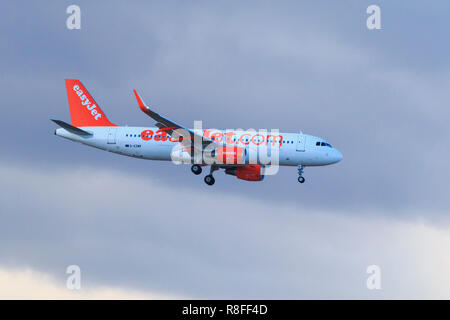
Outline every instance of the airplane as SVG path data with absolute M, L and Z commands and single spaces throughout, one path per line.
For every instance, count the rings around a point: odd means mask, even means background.
M 119 126 L 109 121 L 105 114 L 81 82 L 77 79 L 65 79 L 71 120 L 71 124 L 58 120 L 50 119 L 60 127 L 54 131 L 55 135 L 99 149 L 131 157 L 152 160 L 175 161 L 192 164 L 191 171 L 196 175 L 202 174 L 202 167 L 209 166 L 211 171 L 204 178 L 204 182 L 208 185 L 212 185 L 216 182 L 213 173 L 220 169 L 224 169 L 225 173 L 246 181 L 263 181 L 268 164 L 258 155 L 250 161 L 251 152 L 264 147 L 271 154 L 277 154 L 278 166 L 296 166 L 298 170 L 298 182 L 303 184 L 306 180 L 303 176 L 304 168 L 310 166 L 323 166 L 337 163 L 343 159 L 342 153 L 321 138 L 301 133 L 281 133 L 246 131 L 242 130 L 190 129 L 182 126 L 160 115 L 151 109 L 142 99 L 135 89 L 133 91 L 140 109 L 157 123 L 152 127 L 139 127 Z

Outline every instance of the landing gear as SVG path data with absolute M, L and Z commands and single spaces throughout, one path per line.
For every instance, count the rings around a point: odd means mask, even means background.
M 213 166 L 213 164 L 210 168 L 210 172 L 209 174 L 205 176 L 204 180 L 207 185 L 213 185 L 215 182 L 215 180 L 213 176 L 213 172 L 219 169 L 217 166 Z
M 215 183 L 215 180 L 212 174 L 208 174 L 210 175 L 206 175 L 204 179 L 204 180 L 206 184 L 211 186 L 212 185 Z
M 305 178 L 303 176 L 303 165 L 298 165 L 298 176 L 299 174 L 298 181 L 299 183 L 303 183 L 305 182 Z
M 202 173 L 202 167 L 200 165 L 194 164 L 193 166 L 192 164 L 191 171 L 196 175 L 198 175 Z

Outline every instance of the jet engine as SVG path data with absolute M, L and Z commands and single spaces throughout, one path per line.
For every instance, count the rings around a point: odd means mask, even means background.
M 248 165 L 244 166 L 240 166 L 235 168 L 229 168 L 225 169 L 225 173 L 228 174 L 236 176 L 239 179 L 249 181 L 262 181 L 264 178 L 263 166 L 259 165 Z

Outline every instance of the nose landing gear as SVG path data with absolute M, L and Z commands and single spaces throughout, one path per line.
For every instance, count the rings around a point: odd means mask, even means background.
M 298 165 L 298 176 L 299 174 L 298 181 L 299 183 L 303 183 L 305 182 L 305 178 L 303 176 L 303 165 Z
M 212 185 L 215 183 L 215 180 L 213 176 L 213 172 L 219 169 L 218 167 L 212 165 L 210 168 L 210 172 L 209 174 L 205 176 L 204 180 L 206 184 L 211 186 Z

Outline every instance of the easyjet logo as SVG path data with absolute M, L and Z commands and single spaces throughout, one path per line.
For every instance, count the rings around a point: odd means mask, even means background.
M 175 138 L 167 134 L 167 131 L 174 128 L 175 127 L 169 127 L 165 128 L 162 128 L 154 132 L 151 130 L 145 130 L 141 132 L 140 136 L 142 140 L 147 141 L 154 139 L 156 141 L 166 141 L 168 140 L 172 142 L 181 142 L 183 139 L 183 137 Z
M 86 106 L 87 110 L 89 110 L 91 114 L 94 118 L 95 120 L 99 120 L 102 116 L 102 114 L 97 110 L 97 106 L 89 100 L 83 92 L 78 85 L 74 85 L 73 89 L 79 97 L 83 106 Z
M 216 132 L 212 133 L 211 130 L 203 130 L 203 136 L 217 143 L 220 143 L 224 142 L 230 144 L 234 143 L 239 144 L 247 145 L 252 144 L 258 146 L 262 144 L 275 146 L 277 144 L 282 147 L 283 141 L 283 136 L 279 135 L 274 135 L 250 134 L 246 133 L 240 135 L 234 132 L 226 132 L 225 134 L 221 132 Z M 149 140 L 162 141 L 181 142 L 183 139 L 183 137 L 176 138 L 168 137 L 167 130 L 172 128 L 163 128 L 154 132 L 151 130 L 146 130 L 142 131 L 140 136 L 142 140 L 149 141 Z

